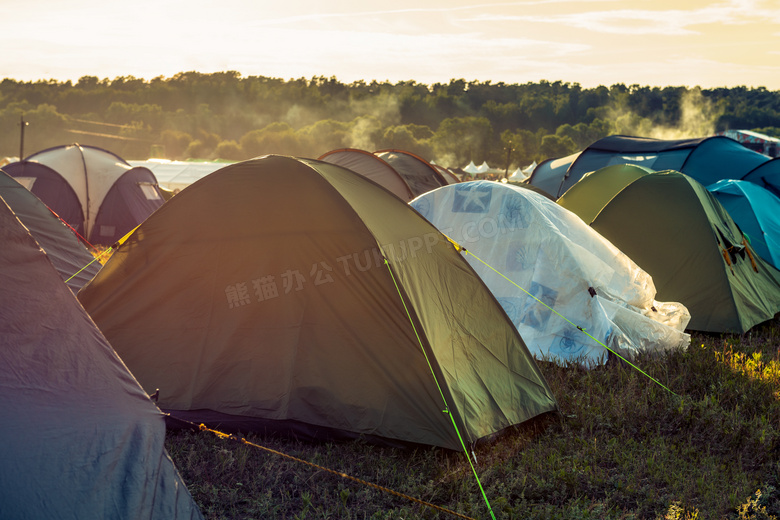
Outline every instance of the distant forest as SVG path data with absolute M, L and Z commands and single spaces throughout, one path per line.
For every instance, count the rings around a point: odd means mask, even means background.
M 663 138 L 703 137 L 725 129 L 750 129 L 780 138 L 780 91 L 743 87 L 708 89 L 681 87 L 656 87 L 618 84 L 584 89 L 578 83 L 548 82 L 513 84 L 456 80 L 428 85 L 412 81 L 343 83 L 334 78 L 318 77 L 287 80 L 258 76 L 243 77 L 235 71 L 207 74 L 188 72 L 146 80 L 128 76 L 108 80 L 86 75 L 75 83 L 53 81 L 23 82 L 5 78 L 0 84 L 0 156 L 19 156 L 24 121 L 24 156 L 51 147 L 74 143 L 102 147 L 130 161 L 149 158 L 242 160 L 266 154 L 281 154 L 315 158 L 331 150 L 350 147 L 371 151 L 394 148 L 409 151 L 448 167 L 463 167 L 471 161 L 478 165 L 485 161 L 497 168 L 510 170 L 579 151 L 601 137 L 617 134 Z

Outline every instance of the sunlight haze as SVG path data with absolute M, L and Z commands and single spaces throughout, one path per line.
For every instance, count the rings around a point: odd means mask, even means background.
M 146 79 L 189 71 L 208 73 L 233 70 L 244 76 L 262 76 L 286 79 L 336 76 L 339 81 L 414 81 L 427 84 L 445 83 L 452 79 L 515 83 L 562 81 L 589 87 L 622 83 L 628 85 L 726 87 L 742 86 L 780 89 L 780 0 L 675 1 L 543 0 L 480 3 L 460 0 L 399 1 L 383 4 L 350 0 L 331 2 L 293 0 L 285 2 L 234 0 L 211 2 L 203 0 L 137 0 L 129 4 L 99 0 L 11 0 L 0 3 L 0 17 L 5 21 L 0 66 L 1 77 L 24 81 L 47 79 L 75 81 L 84 75 L 110 79 L 126 75 Z

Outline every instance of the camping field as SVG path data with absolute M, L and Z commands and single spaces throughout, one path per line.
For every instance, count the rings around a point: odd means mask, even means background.
M 560 414 L 542 417 L 475 449 L 475 467 L 495 519 L 780 519 L 780 318 L 776 318 L 742 335 L 693 334 L 690 348 L 655 358 L 640 358 L 634 363 L 669 389 L 665 389 L 622 361 L 588 371 L 541 362 L 540 366 L 559 402 Z M 226 439 L 208 431 L 169 431 L 165 445 L 206 519 L 402 519 L 492 518 L 465 455 L 431 448 L 401 450 L 358 442 L 315 444 L 278 437 L 248 435 L 245 439 Z

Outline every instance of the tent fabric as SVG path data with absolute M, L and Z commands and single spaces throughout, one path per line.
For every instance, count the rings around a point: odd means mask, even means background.
M 0 196 L 30 233 L 47 255 L 61 277 L 75 293 L 97 273 L 101 264 L 96 261 L 94 256 L 86 249 L 73 232 L 34 195 L 23 186 L 0 170 Z
M 741 180 L 749 181 L 769 190 L 780 198 L 780 157 L 775 158 L 760 164 L 755 168 L 743 176 Z
M 460 179 L 451 171 L 449 169 L 431 162 L 431 164 L 441 175 L 446 181 L 448 185 L 451 184 L 455 184 L 460 182 Z
M 642 175 L 616 188 L 608 182 L 601 184 L 603 170 L 598 170 L 585 177 L 570 189 L 559 203 L 575 212 L 595 229 L 652 276 L 659 300 L 681 302 L 692 314 L 688 329 L 710 332 L 745 332 L 754 326 L 772 318 L 780 309 L 780 272 L 759 256 L 747 242 L 738 226 L 716 198 L 702 185 L 687 175 L 674 171 L 655 172 Z
M 449 183 L 436 168 L 424 159 L 408 151 L 392 149 L 374 151 L 374 154 L 392 166 L 403 178 L 411 189 L 413 195 L 416 196 L 436 188 L 447 185 Z
M 94 244 L 110 245 L 127 233 L 163 204 L 164 200 L 157 187 L 157 181 L 151 171 L 142 167 L 133 167 L 115 154 L 96 147 L 74 144 L 52 148 L 30 155 L 23 161 L 5 166 L 4 170 L 13 177 L 22 177 L 34 194 L 89 241 Z M 118 201 L 123 202 L 123 211 L 119 211 L 116 205 Z M 106 213 L 112 213 L 111 221 L 106 217 Z M 45 170 L 32 165 L 46 166 Z
M 415 196 L 409 184 L 393 167 L 381 158 L 368 151 L 348 148 L 329 151 L 321 156 L 319 160 L 347 168 L 381 185 L 406 202 L 410 201 Z
M 552 195 L 557 199 L 563 192 L 562 185 L 567 171 L 573 162 L 577 159 L 581 152 L 578 152 L 565 157 L 545 160 L 535 166 L 527 181 L 528 183 L 537 187 Z
M 673 170 L 686 174 L 706 186 L 722 179 L 739 179 L 762 163 L 768 161 L 768 157 L 747 148 L 733 139 L 722 136 L 674 140 L 666 140 L 619 135 L 613 135 L 598 140 L 583 150 L 567 168 L 560 168 L 547 172 L 548 176 L 544 180 L 531 178 L 530 182 L 545 189 L 558 198 L 587 173 L 612 165 L 621 164 L 635 164 L 657 171 Z M 552 188 L 557 183 L 557 189 Z
M 63 222 L 67 223 L 80 235 L 85 236 L 84 223 L 84 215 L 81 204 L 76 194 L 65 179 L 53 169 L 45 165 L 33 162 L 22 161 L 12 163 L 3 167 L 3 171 L 29 190 L 61 218 Z
M 655 292 L 652 279 L 629 259 L 575 215 L 539 193 L 511 185 L 487 181 L 474 181 L 438 189 L 418 197 L 409 204 L 468 252 L 465 257 L 499 301 L 536 357 L 562 363 L 577 362 L 589 367 L 605 362 L 609 353 L 597 340 L 624 357 L 632 357 L 641 352 L 654 352 L 687 347 L 691 338 L 683 331 L 691 316 L 683 305 L 675 303 L 661 303 L 654 300 Z M 576 328 L 583 327 L 595 340 Z
M 445 399 L 465 441 L 472 442 L 556 408 L 556 401 L 521 337 L 481 280 L 438 231 L 401 200 L 355 172 L 326 162 L 282 156 L 268 156 L 224 167 L 179 193 L 138 227 L 91 282 L 79 292 L 79 299 L 147 392 L 159 389 L 159 406 L 172 414 L 223 414 L 252 423 L 299 424 L 398 441 L 460 449 L 450 417 L 442 413 Z
M 578 183 L 556 200 L 562 206 L 578 215 L 585 223 L 590 223 L 595 219 L 602 207 L 599 203 L 594 204 L 594 201 L 601 201 L 610 194 L 618 193 L 624 188 L 636 180 L 649 173 L 654 173 L 653 169 L 633 164 L 615 164 L 597 170 L 598 182 Z M 583 179 L 593 174 L 592 172 L 585 175 Z M 571 190 L 572 195 L 568 196 Z
M 0 433 L 0 518 L 91 519 L 201 519 L 201 515 L 164 448 L 165 429 L 164 416 L 149 399 L 52 266 L 45 253 L 4 202 L 0 201 L 0 302 L 0 370 L 0 416 L 4 421 Z
M 780 267 L 780 222 L 778 218 L 780 214 L 780 199 L 770 191 L 752 182 L 739 180 L 723 180 L 706 187 L 727 211 L 737 224 L 755 251 L 764 259 L 776 268 Z

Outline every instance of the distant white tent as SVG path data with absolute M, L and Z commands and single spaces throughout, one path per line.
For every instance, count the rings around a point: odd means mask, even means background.
M 474 177 L 478 172 L 479 174 L 479 169 L 476 165 L 472 160 L 467 166 L 463 168 L 463 171 L 472 177 Z
M 507 181 L 518 182 L 522 182 L 529 178 L 536 166 L 535 160 L 532 164 L 524 168 L 519 167 L 508 177 Z

